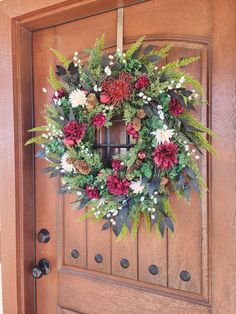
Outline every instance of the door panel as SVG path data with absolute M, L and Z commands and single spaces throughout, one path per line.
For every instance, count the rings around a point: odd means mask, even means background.
M 90 221 L 77 222 L 82 213 L 72 209 L 71 202 L 75 199 L 74 195 L 59 197 L 57 191 L 59 184 L 58 179 L 50 179 L 39 170 L 46 166 L 46 162 L 36 159 L 35 164 L 36 221 L 36 233 L 42 228 L 50 230 L 51 240 L 46 244 L 36 243 L 36 260 L 45 257 L 51 261 L 53 271 L 50 275 L 37 281 L 37 313 L 49 314 L 56 312 L 59 306 L 59 313 L 157 313 L 209 313 L 209 275 L 208 271 L 209 265 L 209 205 L 208 195 L 204 195 L 202 201 L 194 194 L 190 205 L 173 197 L 171 201 L 176 221 L 176 231 L 173 237 L 167 234 L 163 239 L 156 238 L 155 230 L 147 234 L 143 221 L 135 241 L 128 234 L 127 239 L 118 242 L 111 231 L 101 231 L 102 223 L 94 224 Z M 198 14 L 199 6 L 192 5 L 189 12 L 182 11 L 181 7 L 185 2 L 181 0 L 176 8 L 176 1 L 169 1 L 167 6 L 166 1 L 150 1 L 129 7 L 124 9 L 124 48 L 142 35 L 147 35 L 145 42 L 155 44 L 160 47 L 172 43 L 173 47 L 167 59 L 160 66 L 175 59 L 190 56 L 200 56 L 199 61 L 183 70 L 193 75 L 200 80 L 208 93 L 209 62 L 208 57 L 209 45 L 205 38 L 209 32 L 208 20 L 210 12 L 207 1 L 200 0 L 201 11 L 200 22 Z M 117 18 L 117 11 L 111 11 L 33 33 L 33 58 L 35 125 L 42 124 L 41 112 L 45 103 L 49 102 L 52 92 L 47 80 L 49 65 L 55 65 L 56 61 L 50 50 L 51 46 L 71 58 L 74 51 L 78 51 L 82 59 L 87 59 L 83 49 L 92 45 L 97 37 L 104 33 L 106 37 L 106 51 L 114 51 L 116 46 Z M 200 107 L 196 114 L 205 124 L 210 118 L 206 107 Z M 114 128 L 111 132 L 111 139 L 125 141 L 125 133 Z M 208 158 L 204 156 L 200 163 L 202 174 L 207 178 Z M 180 276 L 181 271 L 188 271 L 191 277 L 190 281 L 183 281 Z M 155 264 L 158 268 L 158 274 L 152 275 L 149 270 L 149 266 Z M 124 269 L 121 265 L 122 259 L 128 259 L 129 267 Z M 196 19 L 200 24 L 197 29 L 193 24 Z M 44 86 L 49 91 L 45 94 L 41 91 Z M 99 254 L 101 262 L 95 257 Z M 177 20 L 185 21 L 177 24 Z M 173 6 L 170 13 L 169 6 Z

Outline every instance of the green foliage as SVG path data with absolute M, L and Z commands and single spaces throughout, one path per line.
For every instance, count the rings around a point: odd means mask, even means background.
M 104 47 L 105 36 L 104 34 L 99 38 L 97 39 L 93 47 L 85 49 L 86 52 L 89 52 L 90 55 L 89 60 L 89 69 L 93 71 L 96 71 L 96 69 L 101 67 L 102 51 Z
M 217 153 L 215 149 L 208 141 L 205 136 L 199 133 L 200 132 L 195 132 L 194 134 L 194 138 L 197 140 L 199 147 L 203 148 L 212 154 L 212 155 L 217 156 Z
M 132 57 L 133 53 L 142 45 L 145 38 L 145 36 L 144 36 L 140 38 L 135 42 L 135 43 L 130 46 L 126 52 L 126 57 L 127 59 Z
M 161 72 L 165 72 L 171 70 L 175 70 L 181 67 L 184 67 L 192 63 L 197 61 L 200 57 L 189 57 L 191 58 L 186 58 L 179 60 L 175 61 L 171 63 L 166 64 L 163 68 L 162 70 L 161 68 Z
M 50 49 L 62 64 L 63 64 L 67 69 L 70 63 L 70 59 L 69 61 L 62 53 L 57 50 L 53 48 Z
M 191 115 L 189 113 L 185 112 L 180 115 L 180 118 L 183 118 L 187 120 L 189 125 L 193 126 L 194 127 L 203 131 L 211 136 L 216 136 L 216 134 L 210 129 L 206 127 Z
M 25 146 L 26 146 L 30 144 L 36 143 L 37 144 L 43 144 L 48 142 L 48 139 L 45 138 L 41 136 L 38 136 L 34 137 L 28 140 L 25 144 Z
M 62 86 L 63 88 L 63 85 L 57 78 L 55 74 L 55 72 L 52 66 L 50 66 L 49 76 L 48 80 L 53 89 L 57 90 L 61 88 Z

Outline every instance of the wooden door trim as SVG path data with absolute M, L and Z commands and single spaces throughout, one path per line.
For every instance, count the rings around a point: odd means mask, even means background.
M 13 83 L 15 153 L 15 169 L 16 179 L 15 183 L 16 191 L 16 240 L 15 238 L 17 260 L 16 261 L 17 269 L 12 269 L 12 274 L 16 273 L 15 278 L 11 277 L 12 280 L 17 282 L 17 300 L 15 300 L 17 305 L 18 313 L 27 313 L 32 314 L 35 310 L 35 285 L 31 275 L 31 270 L 34 262 L 35 254 L 34 242 L 35 238 L 34 213 L 35 209 L 34 198 L 34 151 L 33 147 L 25 147 L 24 144 L 28 136 L 26 130 L 31 129 L 34 123 L 33 113 L 33 90 L 32 67 L 32 44 L 31 42 L 32 32 L 98 14 L 114 10 L 123 7 L 147 1 L 150 0 L 111 0 L 107 1 L 97 0 L 84 0 L 80 1 L 70 0 L 61 3 L 40 9 L 12 19 L 12 29 Z M 10 295 L 5 298 L 13 298 Z

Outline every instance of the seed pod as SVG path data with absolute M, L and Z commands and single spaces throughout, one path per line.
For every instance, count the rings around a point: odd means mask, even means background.
M 91 171 L 91 169 L 87 162 L 82 160 L 78 160 L 76 161 L 75 161 L 74 165 L 77 171 L 84 175 L 86 175 L 90 173 Z
M 146 115 L 145 111 L 143 110 L 145 109 L 139 109 L 136 115 L 138 118 L 143 119 Z
M 141 119 L 137 117 L 134 117 L 133 121 L 132 122 L 134 129 L 134 130 L 138 132 L 141 128 Z

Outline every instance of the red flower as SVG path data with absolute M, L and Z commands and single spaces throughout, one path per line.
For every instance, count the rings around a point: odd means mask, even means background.
M 121 161 L 116 159 L 113 159 L 112 162 L 112 168 L 116 171 L 123 169 L 125 168 L 123 167 L 125 166 L 121 165 Z
M 142 160 L 146 158 L 146 152 L 144 151 L 139 151 L 138 154 L 138 158 Z
M 70 121 L 65 125 L 63 129 L 65 137 L 64 144 L 65 142 L 65 145 L 74 146 L 77 142 L 77 144 L 81 141 L 84 136 L 86 129 L 86 124 L 82 123 L 79 123 L 75 121 Z M 67 142 L 69 144 L 66 144 Z M 70 140 L 71 142 L 68 141 Z
M 145 75 L 140 75 L 135 84 L 135 88 L 138 89 L 146 88 L 148 87 L 150 82 L 148 77 Z
M 139 133 L 136 131 L 135 130 L 132 124 L 130 122 L 127 126 L 126 131 L 127 129 L 127 134 L 131 135 L 134 139 L 138 139 L 139 137 Z
M 120 181 L 117 174 L 114 174 L 114 176 L 108 176 L 107 181 L 107 186 L 109 191 L 114 195 L 127 195 L 129 189 L 130 183 L 125 179 L 123 179 Z
M 97 187 L 92 187 L 91 185 L 87 185 L 89 186 L 86 186 L 86 191 L 89 198 L 92 199 L 92 198 L 94 199 L 98 199 L 100 196 L 99 192 Z
M 163 170 L 168 169 L 172 167 L 176 164 L 178 164 L 177 155 L 176 156 L 178 149 L 178 145 L 177 145 L 172 142 L 168 142 L 170 143 L 165 142 L 164 144 L 160 145 L 157 146 L 153 152 L 152 155 L 157 166 L 161 168 Z
M 177 116 L 182 113 L 184 112 L 184 108 L 181 106 L 179 102 L 176 98 L 172 97 L 170 102 L 169 105 L 169 110 L 168 110 L 173 116 Z
M 106 122 L 106 118 L 104 114 L 103 113 L 99 113 L 97 114 L 92 118 L 92 122 L 93 126 L 99 127 L 103 127 L 104 126 Z
M 62 88 L 61 88 L 56 91 L 55 92 L 52 98 L 53 101 L 56 101 L 60 99 L 65 96 L 65 90 Z
M 100 101 L 102 104 L 106 104 L 110 103 L 111 99 L 110 96 L 103 92 L 104 93 L 101 93 L 100 97 Z
M 131 85 L 131 80 L 132 78 L 130 74 L 122 72 L 119 73 L 119 77 L 118 79 L 110 78 L 106 80 L 102 83 L 102 88 L 106 95 L 110 96 L 110 101 L 116 105 L 118 105 L 125 99 L 129 98 L 131 94 L 132 84 Z

